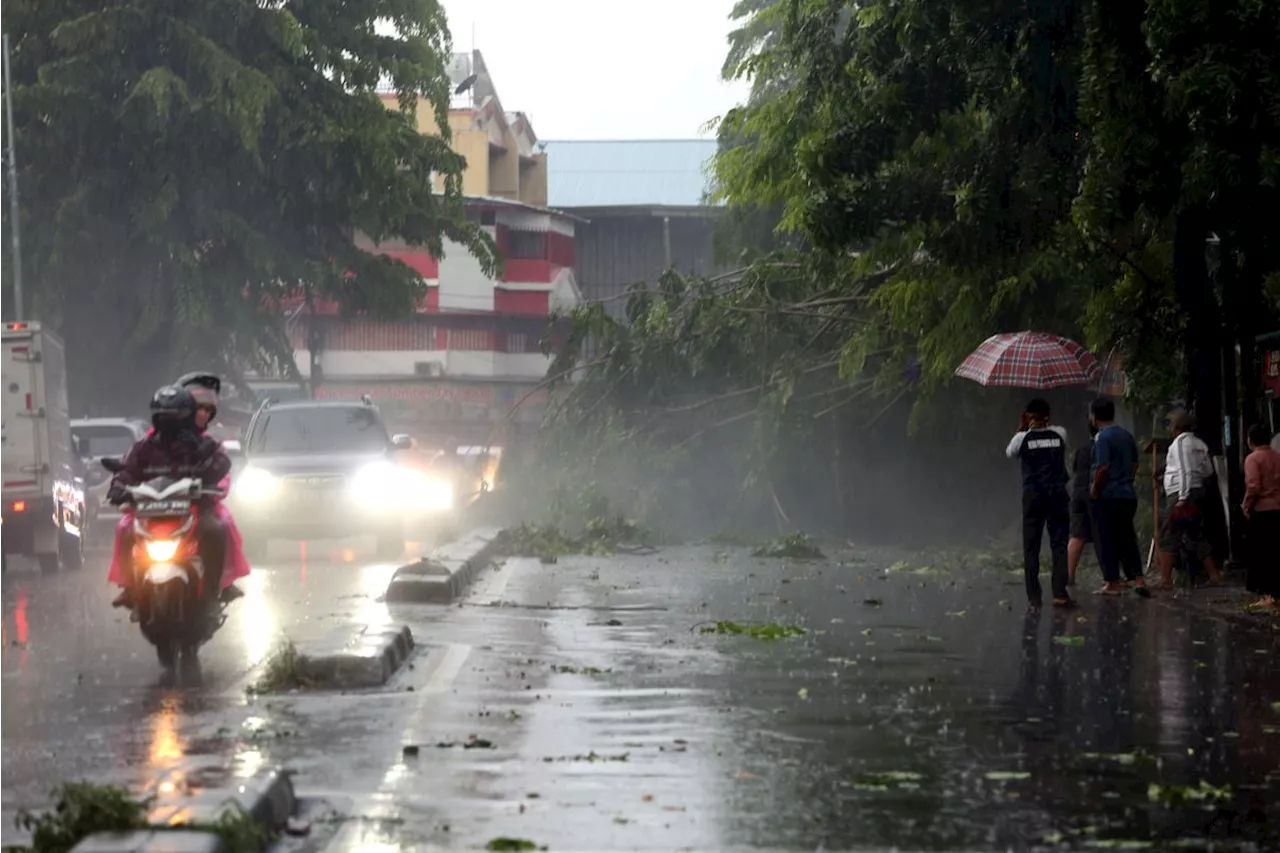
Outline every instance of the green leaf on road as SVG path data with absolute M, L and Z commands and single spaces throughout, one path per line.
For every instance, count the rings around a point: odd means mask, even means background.
M 486 845 L 486 849 L 490 851 L 530 851 L 542 849 L 543 850 L 548 849 L 545 847 L 539 848 L 537 844 L 529 840 L 505 837 L 498 837 L 490 840 Z
M 553 665 L 551 671 L 562 674 L 571 674 L 591 676 L 598 676 L 611 673 L 613 669 L 602 669 L 595 667 L 576 667 L 564 665 Z
M 992 771 L 984 774 L 985 779 L 992 781 L 1013 781 L 1029 779 L 1031 776 L 1031 772 L 1019 771 Z
M 759 547 L 752 552 L 752 556 L 759 557 L 805 559 L 825 559 L 825 555 L 817 546 L 812 543 L 806 534 L 797 532 L 776 539 Z
M 1069 646 L 1081 646 L 1085 644 L 1085 640 L 1084 636 L 1078 635 L 1056 635 L 1051 639 L 1055 644 Z
M 707 634 L 734 635 L 745 635 L 759 640 L 772 641 L 805 634 L 805 630 L 797 626 L 772 623 L 741 624 L 726 620 L 722 620 L 710 625 L 700 627 L 700 633 Z
M 1210 803 L 1230 799 L 1234 792 L 1230 785 L 1215 787 L 1202 780 L 1196 786 L 1161 785 L 1152 782 L 1148 788 L 1148 800 L 1170 807 L 1190 802 L 1203 802 Z

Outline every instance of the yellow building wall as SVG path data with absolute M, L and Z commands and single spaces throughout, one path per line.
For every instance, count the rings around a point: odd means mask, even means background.
M 547 155 L 543 153 L 533 155 L 532 161 L 526 161 L 521 164 L 519 200 L 523 203 L 544 207 L 548 204 L 548 186 Z

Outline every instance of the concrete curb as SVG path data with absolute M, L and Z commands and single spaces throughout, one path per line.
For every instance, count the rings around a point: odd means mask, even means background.
M 380 687 L 407 661 L 415 645 L 412 633 L 407 625 L 394 626 L 367 626 L 351 629 L 351 633 L 299 649 L 305 676 L 314 684 L 315 689 L 348 689 Z
M 178 827 L 195 824 L 210 825 L 226 814 L 248 814 L 270 838 L 284 830 L 297 805 L 290 772 L 277 768 L 265 768 L 247 776 L 238 775 L 235 768 L 213 761 L 192 761 L 182 763 L 158 776 L 144 791 L 144 797 L 154 797 L 156 804 L 148 816 L 148 822 L 157 827 Z M 220 836 L 211 831 L 174 829 L 153 829 L 124 833 L 96 833 L 84 839 L 73 848 L 72 853 L 217 853 L 226 849 Z
M 492 561 L 500 528 L 481 528 L 461 539 L 437 548 L 431 556 L 400 567 L 393 575 L 384 598 L 387 604 L 451 604 L 461 596 L 479 571 Z

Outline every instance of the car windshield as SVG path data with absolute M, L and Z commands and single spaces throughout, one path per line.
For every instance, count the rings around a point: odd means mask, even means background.
M 130 451 L 136 440 L 133 432 L 125 427 L 102 427 L 73 427 L 73 434 L 76 438 L 79 455 L 83 458 L 94 458 L 106 456 L 124 456 Z
M 386 431 L 372 410 L 361 407 L 343 408 L 284 409 L 267 413 L 257 431 L 250 450 L 271 454 L 327 453 L 334 452 L 375 452 L 385 450 L 388 444 Z

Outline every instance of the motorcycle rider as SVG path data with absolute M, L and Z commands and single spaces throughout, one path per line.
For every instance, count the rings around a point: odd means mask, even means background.
M 125 487 L 139 484 L 154 476 L 171 475 L 198 475 L 206 487 L 213 488 L 230 472 L 231 462 L 219 442 L 205 435 L 197 428 L 195 399 L 189 390 L 176 386 L 164 386 L 156 391 L 150 403 L 153 432 L 135 444 L 123 460 L 123 468 L 114 476 L 107 498 L 116 505 L 129 499 Z M 227 544 L 227 530 L 211 507 L 202 506 L 198 516 L 196 534 L 200 555 L 204 564 L 206 605 L 212 608 L 217 603 Z M 133 532 L 130 527 L 123 533 L 124 589 L 111 604 L 116 607 L 133 607 L 136 601 L 135 588 L 136 578 L 131 566 Z
M 220 593 L 222 603 L 229 603 L 245 595 L 234 583 L 237 578 L 248 576 L 250 569 L 243 551 L 243 541 L 235 522 L 225 502 L 219 501 L 215 509 L 218 520 L 227 528 L 227 544 L 223 566 L 223 577 L 226 581 L 226 586 Z M 203 436 L 217 418 L 217 406 L 221 389 L 221 380 L 215 373 L 203 371 L 196 371 L 182 375 L 175 384 L 189 391 L 195 400 L 195 427 Z M 230 484 L 224 484 L 222 488 L 228 488 Z

